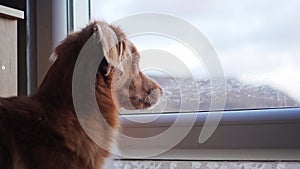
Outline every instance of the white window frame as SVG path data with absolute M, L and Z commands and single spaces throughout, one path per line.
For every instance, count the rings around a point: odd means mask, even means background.
M 217 113 L 215 112 L 198 112 L 196 123 L 188 135 L 176 146 L 166 153 L 151 158 L 149 159 L 180 160 L 240 160 L 271 161 L 275 160 L 292 161 L 296 161 L 300 160 L 300 108 L 281 108 L 277 109 L 272 109 L 225 111 L 217 128 L 212 137 L 203 144 L 198 143 L 199 134 L 209 113 Z M 163 131 L 167 129 L 173 124 L 177 117 L 176 113 L 161 115 L 155 122 L 144 124 L 131 123 L 134 121 L 143 121 L 143 119 L 155 119 L 156 114 L 150 115 L 121 115 L 122 131 L 130 135 L 134 134 L 141 138 L 147 137 L 149 131 L 156 133 L 158 131 Z M 151 150 L 158 147 L 162 148 L 168 142 L 162 143 L 151 143 L 145 144 L 140 147 L 133 145 L 128 141 L 123 139 L 120 143 L 122 147 L 129 147 L 125 151 L 132 153 L 132 156 Z M 192 121 L 181 121 L 179 124 L 189 124 Z M 177 127 L 185 128 L 185 125 L 181 125 Z M 185 116 L 192 116 L 188 112 Z M 129 118 L 131 122 L 127 120 Z
M 69 11 L 69 15 L 68 19 L 72 22 L 69 23 L 71 24 L 69 30 L 70 31 L 74 31 L 79 30 L 84 27 L 88 24 L 91 18 L 90 11 L 90 0 L 67 0 L 68 2 L 69 8 L 68 6 Z
M 245 110 L 231 111 L 227 111 L 223 113 L 222 119 L 217 129 L 210 139 L 202 145 L 197 142 L 200 131 L 208 114 L 214 112 L 197 112 L 198 116 L 195 125 L 183 141 L 178 145 L 166 153 L 151 158 L 151 159 L 180 160 L 253 160 L 259 161 L 264 160 L 296 161 L 300 160 L 300 108 L 281 108 L 277 109 Z M 54 43 L 65 37 L 66 31 L 76 30 L 87 24 L 90 19 L 90 1 L 72 0 L 54 0 L 53 7 L 55 7 L 55 3 L 63 3 L 68 5 L 69 1 L 73 3 L 73 8 L 68 10 L 66 8 L 60 10 L 68 19 L 68 25 L 64 24 L 65 20 L 53 17 L 53 30 Z M 125 119 L 130 116 L 130 119 L 143 119 L 152 118 L 157 115 L 153 114 L 141 115 L 121 115 L 120 118 L 122 125 L 122 130 L 126 133 L 132 133 L 141 137 L 145 136 L 146 131 L 160 131 L 166 129 L 172 125 L 177 116 L 175 111 L 174 113 L 163 114 L 154 122 L 147 124 L 134 124 Z M 122 150 L 138 154 L 142 152 L 149 151 L 154 148 L 162 147 L 163 143 L 157 143 L 145 144 L 140 148 L 125 140 L 120 140 L 121 147 L 129 147 Z M 55 27 L 56 23 L 62 25 L 59 29 Z M 180 122 L 190 124 L 189 120 Z M 57 9 L 52 8 L 52 11 L 57 11 Z M 58 30 L 62 28 L 62 33 Z M 61 16 L 59 13 L 57 16 Z M 181 127 L 185 127 L 183 124 Z

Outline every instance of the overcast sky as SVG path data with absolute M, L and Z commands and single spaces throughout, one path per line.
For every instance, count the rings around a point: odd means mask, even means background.
M 244 82 L 262 85 L 270 85 L 275 88 L 284 91 L 292 97 L 300 101 L 300 0 L 228 0 L 224 1 L 220 0 L 158 0 L 145 1 L 129 0 L 93 0 L 93 5 L 92 14 L 94 19 L 101 19 L 109 22 L 113 22 L 118 19 L 135 14 L 149 12 L 155 12 L 168 14 L 176 16 L 189 22 L 198 28 L 208 39 L 215 48 L 227 77 L 234 77 Z M 190 68 L 195 72 L 200 72 L 197 76 L 206 76 L 201 72 L 206 72 L 200 62 L 193 60 L 193 53 L 181 44 L 165 37 L 142 36 L 131 39 L 141 51 L 148 49 L 158 49 L 172 54 Z M 185 69 L 182 69 L 171 62 L 168 67 L 169 71 L 177 74 L 184 73 Z M 141 61 L 149 63 L 152 60 L 146 58 Z M 153 65 L 157 65 L 157 59 L 152 59 Z

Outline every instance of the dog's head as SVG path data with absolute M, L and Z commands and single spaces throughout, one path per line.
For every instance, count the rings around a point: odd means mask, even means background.
M 97 46 L 102 46 L 104 57 L 99 66 L 96 79 L 96 95 L 99 102 L 103 104 L 105 98 L 109 99 L 113 99 L 117 107 L 123 107 L 127 109 L 144 109 L 153 106 L 159 99 L 162 94 L 162 90 L 157 83 L 143 74 L 139 68 L 139 62 L 140 56 L 136 48 L 126 37 L 120 28 L 108 24 L 104 22 L 97 21 L 92 23 L 80 31 L 70 34 L 55 50 L 54 55 L 49 59 L 56 68 L 65 69 L 61 70 L 56 69 L 56 72 L 68 70 L 73 70 L 65 67 L 69 65 L 70 60 L 75 63 L 77 59 L 73 56 L 77 56 L 82 48 L 89 38 L 96 38 L 95 42 Z M 67 56 L 69 57 L 60 57 L 62 56 Z M 60 76 L 59 74 L 54 77 Z M 61 60 L 58 62 L 55 60 Z
M 111 89 L 113 94 L 113 98 L 117 101 L 119 106 L 128 109 L 143 109 L 148 108 L 154 105 L 159 99 L 163 92 L 160 86 L 154 81 L 142 73 L 139 67 L 140 56 L 135 46 L 127 39 L 125 35 L 120 28 L 112 26 L 102 22 L 93 22 L 94 30 L 100 34 L 100 41 L 103 49 L 104 55 L 105 60 L 100 65 L 98 74 L 97 79 L 97 85 L 100 86 L 106 83 L 107 87 Z

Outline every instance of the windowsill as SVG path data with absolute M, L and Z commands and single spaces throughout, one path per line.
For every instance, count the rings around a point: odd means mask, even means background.
M 197 150 L 189 149 L 173 149 L 163 154 L 149 158 L 143 159 L 145 158 L 133 158 L 119 157 L 120 159 L 125 160 L 160 160 L 171 161 L 175 160 L 179 161 L 184 160 L 189 161 L 193 160 L 194 161 L 299 161 L 300 157 L 300 149 L 202 149 L 195 149 Z M 130 154 L 133 156 L 138 156 L 143 151 L 152 151 L 149 149 L 139 149 L 133 150 L 125 149 L 126 153 Z
M 167 152 L 149 158 L 149 159 L 204 160 L 294 160 L 300 160 L 300 108 L 287 108 L 285 109 L 248 110 L 240 111 L 226 111 L 223 115 L 218 127 L 211 137 L 205 142 L 201 144 L 198 141 L 199 134 L 203 127 L 206 118 L 208 114 L 207 112 L 198 112 L 195 124 L 186 136 L 180 143 Z M 179 114 L 162 114 L 153 122 L 144 124 L 134 123 L 125 119 L 129 117 L 131 120 L 138 121 L 144 118 L 152 118 L 159 116 L 154 114 L 140 115 L 125 115 L 121 116 L 122 128 L 122 133 L 135 138 L 149 138 L 165 131 L 174 123 Z M 147 141 L 137 144 L 123 138 L 120 141 L 120 148 L 123 153 L 130 156 L 134 159 L 148 154 L 157 149 L 163 150 L 167 148 L 170 140 L 167 139 L 160 142 Z M 184 119 L 177 124 L 178 131 L 183 131 L 190 123 L 188 116 L 194 116 L 189 112 Z M 126 159 L 129 157 L 123 157 Z

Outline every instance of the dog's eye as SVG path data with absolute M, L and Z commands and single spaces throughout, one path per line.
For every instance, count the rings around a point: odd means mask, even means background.
M 129 90 L 135 90 L 136 88 L 136 86 L 134 85 L 129 85 Z

